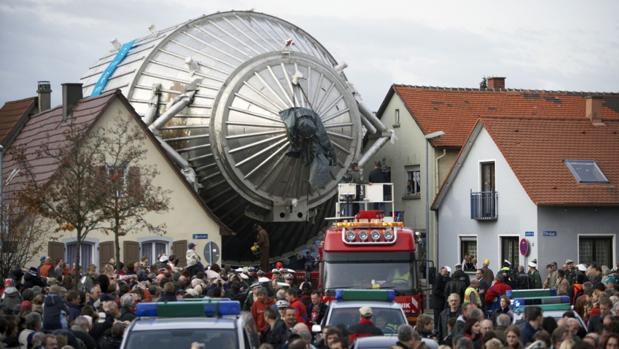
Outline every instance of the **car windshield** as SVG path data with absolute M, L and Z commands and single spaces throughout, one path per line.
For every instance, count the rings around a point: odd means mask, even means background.
M 361 263 L 331 262 L 326 262 L 324 271 L 325 283 L 325 288 L 329 290 L 340 288 L 359 288 L 366 289 L 376 287 L 394 289 L 400 293 L 411 292 L 412 288 L 412 280 L 410 270 L 410 263 L 405 262 Z M 374 285 L 372 283 L 373 279 Z
M 394 308 L 382 308 L 372 307 L 372 320 L 375 325 L 382 330 L 385 335 L 396 335 L 399 326 L 406 323 L 406 320 L 400 309 Z M 329 317 L 326 325 L 331 326 L 344 325 L 347 329 L 359 322 L 360 317 L 358 307 L 346 308 L 341 308 L 333 308 Z
M 174 330 L 156 330 L 138 331 L 130 332 L 125 349 L 140 349 L 144 348 L 153 349 L 171 349 L 190 348 L 193 342 L 203 343 L 205 348 L 238 348 L 237 338 L 233 329 L 223 330 L 225 329 L 178 329 Z

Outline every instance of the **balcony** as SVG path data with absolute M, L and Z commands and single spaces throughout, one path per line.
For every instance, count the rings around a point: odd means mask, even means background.
M 498 219 L 498 193 L 494 191 L 487 191 L 483 192 L 471 192 L 471 218 L 480 221 L 493 221 Z

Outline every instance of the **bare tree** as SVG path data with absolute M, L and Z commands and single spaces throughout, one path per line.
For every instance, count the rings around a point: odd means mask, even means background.
M 100 170 L 101 166 L 105 163 L 105 155 L 102 151 L 104 139 L 100 137 L 91 137 L 85 128 L 72 124 L 64 133 L 64 140 L 60 142 L 49 142 L 34 151 L 26 152 L 16 147 L 14 155 L 21 169 L 25 170 L 29 179 L 20 193 L 20 198 L 29 209 L 33 213 L 49 219 L 56 223 L 55 231 L 76 231 L 76 241 L 75 272 L 79 273 L 80 268 L 81 248 L 83 242 L 90 232 L 100 229 L 107 218 L 102 212 L 102 207 L 108 193 L 101 184 L 104 179 Z M 50 179 L 45 179 L 33 164 L 34 163 L 58 163 L 58 168 Z
M 0 275 L 4 278 L 8 277 L 10 272 L 16 269 L 24 267 L 31 257 L 39 253 L 49 240 L 53 238 L 43 227 L 40 217 L 30 215 L 23 218 L 18 222 L 11 222 L 10 218 L 5 223 L 3 227 L 5 231 L 2 235 L 2 248 L 0 254 Z M 18 217 L 18 215 L 13 213 L 8 213 L 9 217 Z
M 115 258 L 118 268 L 120 261 L 120 250 L 119 237 L 134 231 L 142 231 L 146 230 L 152 233 L 165 233 L 165 224 L 155 225 L 144 218 L 150 212 L 160 213 L 168 210 L 169 202 L 169 192 L 154 184 L 153 180 L 159 173 L 154 165 L 146 165 L 146 150 L 144 146 L 146 138 L 143 132 L 129 121 L 117 121 L 109 128 L 103 129 L 94 136 L 103 139 L 101 151 L 106 154 L 105 166 L 102 170 L 106 173 L 103 185 L 107 190 L 103 204 L 103 214 L 107 219 L 105 227 L 105 231 L 114 235 L 115 247 Z

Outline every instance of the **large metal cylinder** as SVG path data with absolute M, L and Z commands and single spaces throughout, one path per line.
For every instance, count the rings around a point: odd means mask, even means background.
M 175 114 L 161 126 L 155 121 L 153 129 L 192 166 L 201 185 L 200 194 L 207 205 L 234 234 L 224 238 L 223 254 L 224 260 L 242 260 L 253 259 L 248 246 L 256 239 L 251 227 L 254 222 L 263 222 L 271 236 L 271 255 L 278 255 L 303 244 L 324 226 L 324 217 L 332 214 L 333 198 L 337 185 L 351 163 L 359 157 L 362 138 L 361 114 L 344 74 L 335 70 L 337 62 L 321 44 L 303 30 L 279 18 L 256 12 L 231 11 L 204 16 L 152 34 L 124 45 L 128 51 L 124 57 L 120 55 L 122 47 L 103 57 L 82 78 L 85 97 L 102 90 L 121 89 L 139 114 L 148 116 L 149 122 L 163 115 Z M 289 156 L 291 138 L 279 112 L 295 107 L 308 108 L 318 115 L 337 159 L 330 168 L 330 181 L 322 187 L 313 187 L 308 183 L 310 165 L 301 159 Z M 161 101 L 153 117 L 153 101 Z M 188 105 L 178 112 L 179 107 L 178 100 Z M 188 90 L 197 91 L 181 98 Z

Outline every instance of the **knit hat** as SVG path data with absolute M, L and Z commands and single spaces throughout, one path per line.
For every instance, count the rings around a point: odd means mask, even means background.
M 486 257 L 483 261 L 483 265 L 486 266 L 490 265 L 490 260 L 487 258 Z
M 189 243 L 188 245 L 188 249 L 193 249 L 196 245 L 196 244 L 192 242 L 193 243 Z
M 27 312 L 32 311 L 32 303 L 29 301 L 25 300 L 20 303 L 20 312 Z

